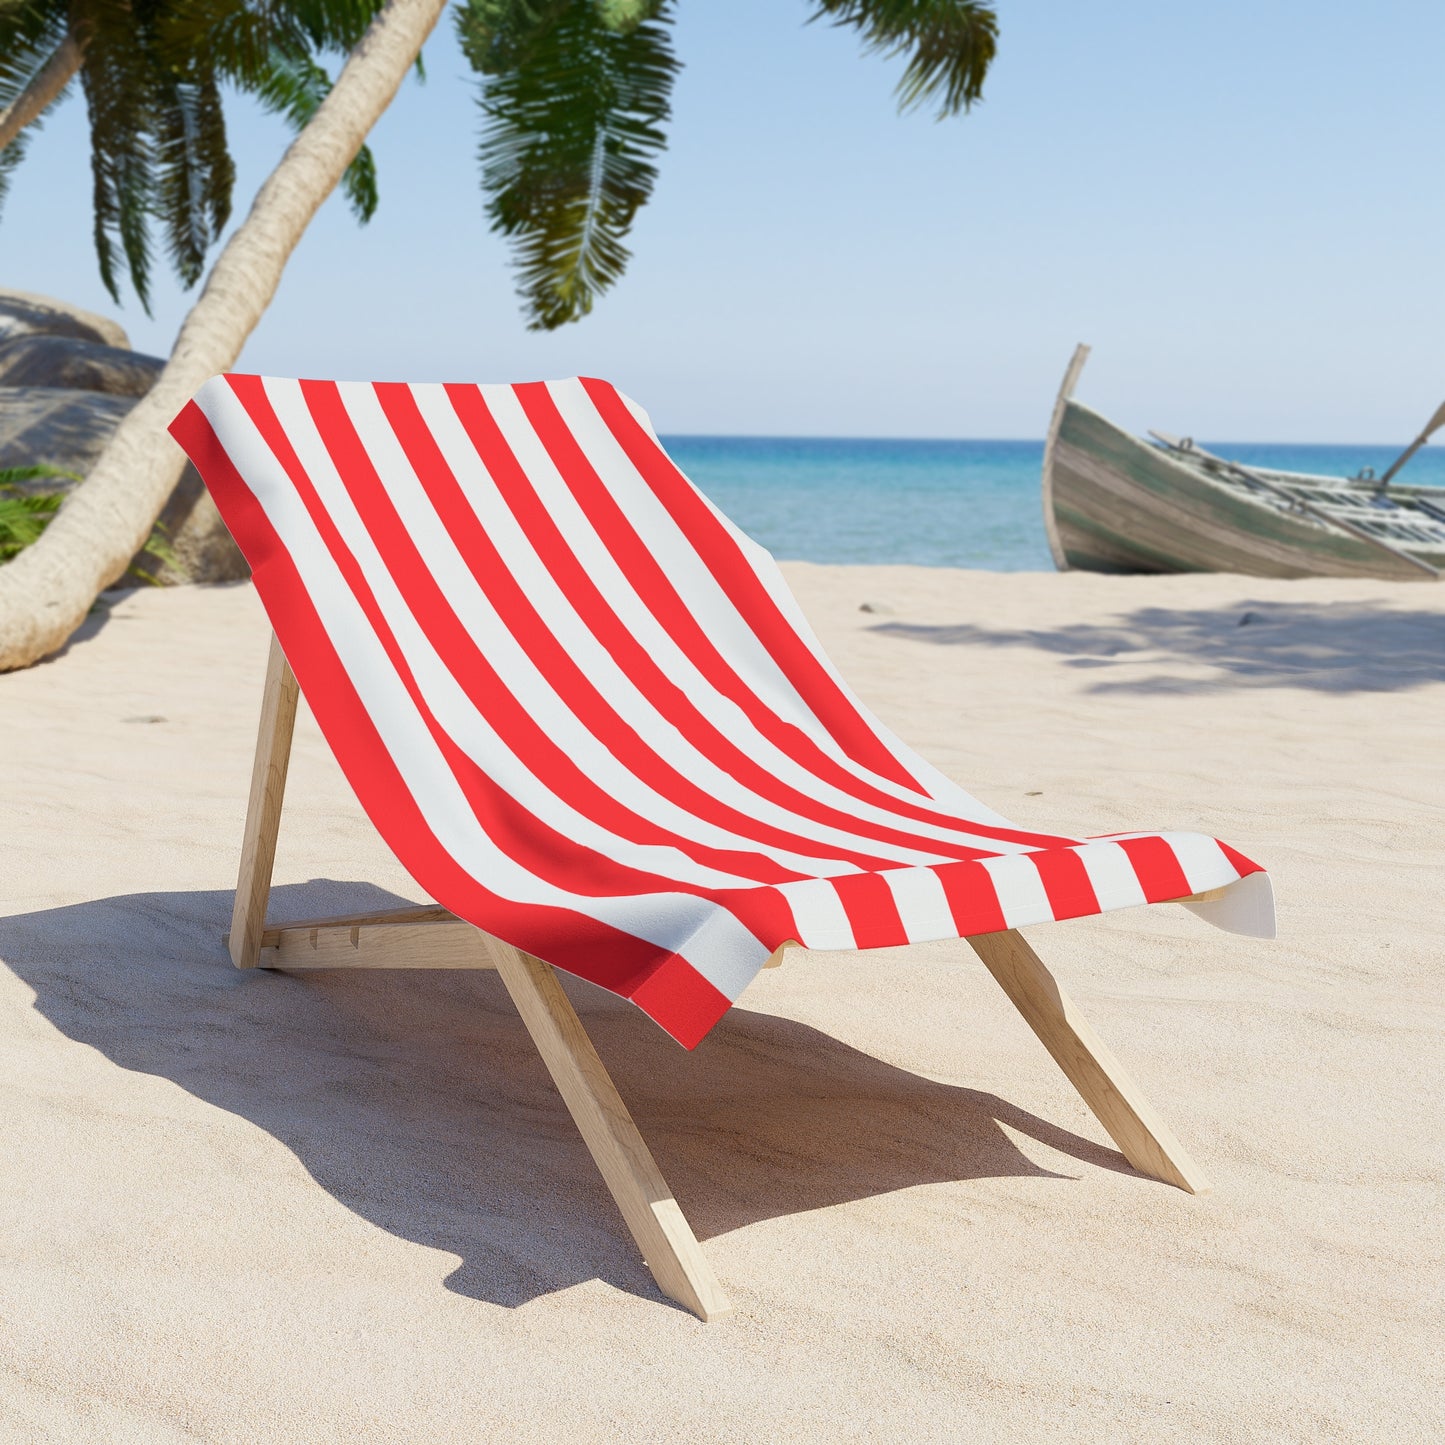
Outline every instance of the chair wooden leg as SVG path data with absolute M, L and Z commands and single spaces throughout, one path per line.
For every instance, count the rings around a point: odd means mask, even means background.
M 1160 1117 L 1143 1098 L 1136 1084 L 1084 1019 L 1027 942 L 1016 930 L 973 937 L 967 940 L 1135 1169 L 1197 1195 L 1207 1192 L 1211 1186 Z
M 228 943 L 232 959 L 238 968 L 255 968 L 259 963 L 282 804 L 298 700 L 297 682 L 273 633 L 263 696 L 238 882 Z
M 497 969 L 647 1263 L 660 1291 L 706 1321 L 729 1312 L 731 1307 L 693 1233 L 550 965 L 490 937 L 487 943 Z

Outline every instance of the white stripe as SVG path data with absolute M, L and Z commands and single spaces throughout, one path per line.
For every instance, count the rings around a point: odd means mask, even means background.
M 879 875 L 888 883 L 910 943 L 957 935 L 957 929 L 945 890 L 936 872 L 932 869 L 887 869 Z
M 833 884 L 825 879 L 791 882 L 778 886 L 776 891 L 783 895 L 788 902 L 798 926 L 798 942 L 804 947 L 818 949 L 853 949 L 856 944 L 850 921 Z
M 1126 851 L 1115 842 L 1093 842 L 1077 849 L 1094 890 L 1102 911 L 1146 904 L 1147 899 Z
M 1207 891 L 1234 881 L 1240 876 L 1237 869 L 1227 857 L 1214 838 L 1199 833 L 1171 831 L 1157 835 L 1170 846 L 1184 873 L 1191 893 Z
M 987 871 L 994 886 L 1007 927 L 1014 928 L 1033 923 L 1053 920 L 1054 914 L 1037 867 L 1027 856 L 1014 855 L 981 859 L 980 864 Z

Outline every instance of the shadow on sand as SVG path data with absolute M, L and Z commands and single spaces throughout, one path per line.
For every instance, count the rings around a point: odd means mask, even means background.
M 229 921 L 229 892 L 137 894 L 0 919 L 0 959 L 36 992 L 36 1007 L 57 1029 L 127 1069 L 159 1076 L 263 1129 L 289 1149 L 332 1198 L 393 1235 L 461 1257 L 446 1286 L 460 1294 L 510 1307 L 597 1276 L 627 1291 L 659 1297 L 496 975 L 446 972 L 336 973 L 295 976 L 234 971 L 217 940 Z M 1001 1122 L 1089 1164 L 1129 1173 L 1121 1156 L 979 1091 L 940 1084 L 891 1066 L 804 1025 L 735 1008 L 692 1055 L 680 1049 L 637 1010 L 588 985 L 568 980 L 570 993 L 700 1238 L 715 1236 L 755 1222 L 927 1183 L 997 1176 L 1059 1176 L 1031 1165 L 999 1126 Z M 321 881 L 274 889 L 272 917 L 292 918 L 391 906 L 401 900 L 371 885 Z
M 1332 693 L 1394 691 L 1445 680 L 1445 613 L 1426 611 L 1406 611 L 1371 603 L 1290 603 L 1250 601 L 1226 608 L 1193 609 L 1141 608 L 1125 616 L 1115 627 L 1081 624 L 1034 630 L 994 630 L 970 625 L 942 626 L 889 623 L 870 629 L 877 633 L 948 646 L 1037 648 L 1065 656 L 1074 667 L 1104 670 L 1126 664 L 1183 662 L 1213 668 L 1211 678 L 1160 675 L 1114 679 L 1104 675 L 1088 690 L 1095 693 L 1186 694 L 1234 688 L 1285 686 Z

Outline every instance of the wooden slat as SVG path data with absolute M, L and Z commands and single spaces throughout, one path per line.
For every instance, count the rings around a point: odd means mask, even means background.
M 503 981 L 662 1292 L 706 1321 L 727 1313 L 732 1309 L 693 1233 L 549 964 L 489 937 L 488 946 Z
M 483 941 L 483 935 L 473 926 L 439 910 L 445 916 L 413 922 L 358 922 L 312 925 L 282 925 L 265 930 L 262 962 L 266 967 L 287 970 L 352 969 L 491 969 L 494 965 Z
M 260 952 L 299 692 L 297 682 L 273 633 L 266 676 L 231 929 L 228 936 L 231 958 L 238 968 L 254 968 L 260 961 Z
M 972 937 L 967 940 L 1135 1169 L 1197 1195 L 1209 1191 L 1209 1183 L 1112 1053 L 1084 1019 L 1027 942 L 1016 930 Z
M 410 904 L 389 909 L 267 924 L 262 936 L 262 946 L 273 947 L 277 945 L 281 931 L 347 927 L 373 924 L 451 922 L 458 921 L 456 915 L 444 907 L 434 904 Z

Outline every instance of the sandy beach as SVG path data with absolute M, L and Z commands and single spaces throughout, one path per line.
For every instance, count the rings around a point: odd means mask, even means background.
M 848 956 L 798 953 L 762 976 L 693 1055 L 629 1007 L 582 983 L 568 988 L 737 1309 L 707 1326 L 660 1297 L 494 974 L 240 974 L 223 953 L 269 629 L 249 584 L 116 593 L 59 659 L 0 679 L 6 769 L 0 808 L 0 1440 L 140 1442 L 816 1441 L 1434 1441 L 1445 1437 L 1441 936 L 1445 936 L 1445 587 L 1362 582 L 1023 574 L 791 564 L 784 569 L 836 664 L 888 725 L 986 802 L 1023 824 L 1081 833 L 1173 826 L 1215 833 L 1270 868 L 1280 904 L 1277 942 L 1232 937 L 1168 905 L 1030 930 L 1030 939 L 1215 1183 L 1197 1198 L 1135 1175 L 964 944 Z M 272 916 L 313 916 L 419 897 L 366 823 L 303 705 L 281 834 Z

